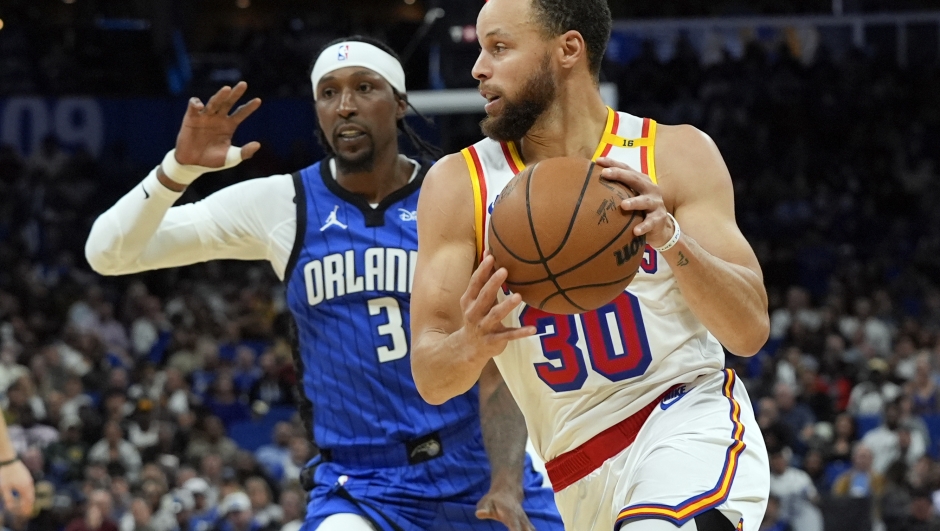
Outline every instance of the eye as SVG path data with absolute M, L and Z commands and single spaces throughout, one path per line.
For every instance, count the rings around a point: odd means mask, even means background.
M 505 45 L 501 44 L 498 44 L 494 46 L 493 51 L 494 54 L 499 54 L 507 50 L 508 49 Z
M 330 88 L 326 88 L 321 91 L 321 97 L 327 99 L 331 98 L 335 95 L 336 91 L 334 89 Z
M 368 92 L 372 90 L 372 85 L 369 83 L 361 83 L 359 86 L 359 90 L 362 92 Z

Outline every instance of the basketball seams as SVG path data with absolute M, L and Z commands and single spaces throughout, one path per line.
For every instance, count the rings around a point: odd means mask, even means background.
M 541 262 L 546 272 L 549 276 L 549 279 L 556 288 L 558 294 L 565 298 L 573 307 L 583 311 L 587 311 L 568 297 L 557 281 L 555 276 L 550 269 L 542 251 L 533 219 L 531 205 L 531 186 L 536 168 L 538 164 L 532 166 L 532 170 L 528 175 L 526 185 L 526 210 L 530 228 L 531 235 Z M 577 215 L 573 215 L 571 223 L 573 223 Z M 583 197 L 583 191 L 582 196 L 578 202 L 578 207 Z M 578 212 L 576 208 L 575 214 Z M 538 309 L 542 309 L 541 305 Z
M 618 280 L 606 283 L 586 285 L 582 285 L 570 288 L 566 288 L 565 292 L 577 291 L 586 289 L 601 288 L 624 283 L 632 280 L 637 274 L 636 272 L 628 276 Z M 544 306 L 546 304 L 552 299 L 559 295 L 559 293 L 555 293 L 540 302 L 540 306 Z M 511 288 L 514 284 L 507 283 L 507 287 Z
M 591 162 L 587 172 L 581 192 L 574 210 L 566 232 L 561 242 L 556 250 L 549 256 L 545 258 L 546 262 L 556 257 L 563 249 L 569 239 L 578 216 L 586 192 L 591 182 L 593 171 L 596 166 L 595 162 Z

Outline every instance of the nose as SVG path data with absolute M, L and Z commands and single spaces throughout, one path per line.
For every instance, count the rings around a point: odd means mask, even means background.
M 479 81 L 484 81 L 490 78 L 492 74 L 490 65 L 484 50 L 481 51 L 473 67 L 472 72 L 473 78 Z
M 340 96 L 340 101 L 336 112 L 342 117 L 347 119 L 353 116 L 357 113 L 357 106 L 354 91 L 350 90 L 343 90 Z

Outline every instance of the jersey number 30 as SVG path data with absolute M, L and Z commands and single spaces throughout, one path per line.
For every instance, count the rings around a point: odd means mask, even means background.
M 377 326 L 378 334 L 390 336 L 391 348 L 382 345 L 376 349 L 380 364 L 403 359 L 408 353 L 408 341 L 403 326 L 403 318 L 398 300 L 391 297 L 384 297 L 368 301 L 369 315 L 378 316 L 384 310 L 387 315 L 388 323 Z
M 549 314 L 529 306 L 522 312 L 521 319 L 523 325 L 536 327 L 543 354 L 550 361 L 534 364 L 538 377 L 556 392 L 579 390 L 589 376 L 582 350 L 577 320 L 580 319 L 587 352 L 593 370 L 611 381 L 616 382 L 640 376 L 646 372 L 652 359 L 638 300 L 627 292 L 608 304 L 595 311 L 578 316 Z

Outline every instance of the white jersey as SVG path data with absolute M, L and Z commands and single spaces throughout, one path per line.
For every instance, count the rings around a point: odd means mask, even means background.
M 547 461 L 573 449 L 657 399 L 673 385 L 693 382 L 697 377 L 720 371 L 724 365 L 723 348 L 691 311 L 668 264 L 647 245 L 642 266 L 626 292 L 605 307 L 580 315 L 551 315 L 523 304 L 506 319 L 506 326 L 534 325 L 538 331 L 536 336 L 511 342 L 504 352 L 494 359 L 526 419 L 529 435 L 539 455 Z M 493 202 L 506 184 L 525 167 L 516 145 L 486 139 L 463 151 L 474 187 L 477 245 L 482 254 Z M 655 157 L 656 122 L 609 110 L 608 122 L 595 158 L 606 156 L 625 163 L 656 180 Z

